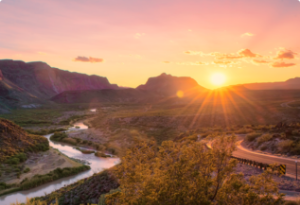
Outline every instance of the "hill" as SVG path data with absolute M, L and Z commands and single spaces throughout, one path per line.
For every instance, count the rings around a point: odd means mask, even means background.
M 133 89 L 129 88 L 130 89 L 114 90 L 110 89 L 98 90 L 75 91 L 67 91 L 60 94 L 50 99 L 54 101 L 54 102 L 59 103 L 132 103 L 153 102 L 154 99 L 158 99 L 160 96 L 156 93 L 152 93 L 152 92 Z
M 296 77 L 288 80 L 284 82 L 275 82 L 257 83 L 243 84 L 244 87 L 253 90 L 294 90 L 292 89 L 300 90 L 300 77 Z
M 34 135 L 29 134 L 20 127 L 10 121 L 4 119 L 0 119 L 0 162 L 2 162 L 20 153 L 24 153 L 32 151 L 44 151 L 49 149 L 49 145 L 48 141 L 45 137 Z
M 165 96 L 169 96 L 174 95 L 179 91 L 181 91 L 188 94 L 195 92 L 201 92 L 208 91 L 207 89 L 201 86 L 193 79 L 189 77 L 177 77 L 163 73 L 160 76 L 154 77 L 149 78 L 146 84 L 138 86 L 136 89 L 139 90 L 143 90 L 155 92 L 159 93 Z
M 45 63 L 41 62 L 34 62 L 26 63 L 22 61 L 4 60 L 0 60 L 0 103 L 2 112 L 9 110 L 10 108 L 25 107 L 29 104 L 34 103 L 38 104 L 47 101 L 54 96 L 65 91 L 89 90 L 112 89 L 118 89 L 118 85 L 110 84 L 107 78 L 93 75 L 89 76 L 85 74 L 74 73 L 51 67 Z
M 98 102 L 123 103 L 162 103 L 160 102 L 169 103 L 176 103 L 181 102 L 199 95 L 204 95 L 208 90 L 200 85 L 193 79 L 189 77 L 177 77 L 169 75 L 163 73 L 160 76 L 149 78 L 145 85 L 141 85 L 134 89 L 131 88 L 115 90 L 111 89 L 97 90 L 69 91 L 64 92 L 58 95 L 53 97 L 51 100 L 58 103 L 94 103 Z

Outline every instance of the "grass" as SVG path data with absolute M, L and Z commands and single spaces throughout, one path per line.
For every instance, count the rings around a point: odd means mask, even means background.
M 8 114 L 4 114 L 0 115 L 0 117 L 10 120 L 19 125 L 23 127 L 30 126 L 34 126 L 32 125 L 38 126 L 53 125 L 52 120 L 62 115 L 63 110 L 57 109 L 14 109 L 16 110 L 12 110 L 12 112 Z

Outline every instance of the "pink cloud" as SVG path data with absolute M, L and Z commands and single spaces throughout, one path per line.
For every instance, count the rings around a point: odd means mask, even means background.
M 283 49 L 279 51 L 278 52 L 275 58 L 273 59 L 295 59 L 297 54 L 297 53 L 294 52 L 290 50 L 284 49 Z
M 243 49 L 238 52 L 239 56 L 253 58 L 254 57 L 258 57 L 259 55 L 254 53 L 248 49 Z
M 279 62 L 275 62 L 271 64 L 271 67 L 289 67 L 297 65 L 295 63 L 291 63 Z
M 84 62 L 97 63 L 101 63 L 105 61 L 101 58 L 86 57 L 82 56 L 79 56 L 75 58 L 74 61 Z

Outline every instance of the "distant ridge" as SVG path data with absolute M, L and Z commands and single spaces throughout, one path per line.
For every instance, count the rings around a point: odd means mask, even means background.
M 261 83 L 257 83 L 241 84 L 244 86 L 249 89 L 254 90 L 296 90 L 300 90 L 300 77 L 295 77 L 297 78 L 288 79 L 287 81 L 283 82 L 271 82 Z
M 59 103 L 76 103 L 107 102 L 114 103 L 112 102 L 123 103 L 175 103 L 183 100 L 203 94 L 208 90 L 200 85 L 193 79 L 189 77 L 177 77 L 163 73 L 157 77 L 153 77 L 149 78 L 145 85 L 139 85 L 136 89 L 128 88 L 115 90 L 111 89 L 98 90 L 74 91 L 67 91 L 57 95 L 52 98 L 53 101 Z M 180 96 L 177 95 L 179 91 L 182 92 Z
M 177 77 L 163 73 L 157 77 L 153 77 L 149 78 L 146 84 L 138 86 L 136 89 L 138 90 L 142 90 L 153 91 L 166 95 L 176 95 L 177 91 L 189 92 L 187 93 L 194 92 L 200 92 L 207 91 L 209 90 L 199 85 L 193 78 L 189 77 Z

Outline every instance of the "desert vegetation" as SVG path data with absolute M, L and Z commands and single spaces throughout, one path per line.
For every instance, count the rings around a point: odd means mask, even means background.
M 1 142 L 0 147 L 0 162 L 5 162 L 11 164 L 17 164 L 21 161 L 26 160 L 26 154 L 30 152 L 45 151 L 49 149 L 49 145 L 48 140 L 44 137 L 36 135 L 29 134 L 20 127 L 16 125 L 10 121 L 2 119 L 0 119 L 0 130 L 2 144 Z M 16 144 L 16 139 L 20 143 Z
M 300 155 L 300 133 L 299 135 L 300 125 L 298 124 L 293 124 L 295 125 L 278 128 L 278 125 L 274 125 L 269 129 L 265 129 L 255 130 L 255 132 L 250 133 L 246 135 L 244 145 L 252 149 L 264 151 L 275 154 L 294 155 Z

